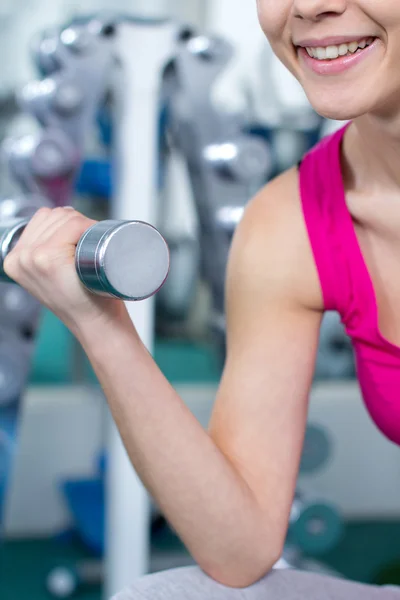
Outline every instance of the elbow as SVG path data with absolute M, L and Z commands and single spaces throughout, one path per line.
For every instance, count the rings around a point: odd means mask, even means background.
M 229 562 L 222 564 L 207 565 L 201 568 L 206 575 L 223 586 L 235 589 L 246 589 L 257 583 L 271 572 L 274 567 L 281 557 L 282 552 L 270 553 L 267 556 L 258 554 L 255 549 L 252 559 L 247 558 Z

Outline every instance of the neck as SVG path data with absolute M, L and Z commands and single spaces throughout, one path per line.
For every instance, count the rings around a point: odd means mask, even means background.
M 384 120 L 369 114 L 357 118 L 353 122 L 345 136 L 345 152 L 349 168 L 351 172 L 352 188 L 358 191 L 369 194 L 385 192 L 398 195 L 400 188 L 400 116 L 395 120 Z

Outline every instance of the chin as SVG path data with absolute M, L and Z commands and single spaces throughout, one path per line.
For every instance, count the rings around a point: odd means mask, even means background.
M 353 120 L 374 109 L 365 98 L 348 97 L 346 94 L 342 95 L 338 93 L 331 92 L 324 97 L 322 93 L 308 94 L 308 98 L 314 110 L 321 116 L 328 119 L 340 121 L 344 121 Z

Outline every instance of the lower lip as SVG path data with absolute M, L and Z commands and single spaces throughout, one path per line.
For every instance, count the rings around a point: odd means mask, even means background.
M 320 75 L 331 75 L 341 73 L 357 65 L 377 50 L 379 41 L 377 38 L 372 44 L 361 51 L 349 56 L 338 57 L 337 59 L 327 60 L 318 60 L 310 57 L 305 48 L 298 48 L 299 55 L 310 69 L 314 72 Z

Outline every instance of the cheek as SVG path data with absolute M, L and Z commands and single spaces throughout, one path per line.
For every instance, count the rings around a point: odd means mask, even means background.
M 400 2 L 397 0 L 380 0 L 378 3 L 377 0 L 360 0 L 360 8 L 368 17 L 384 28 L 390 29 L 395 24 L 399 25 L 400 19 Z
M 285 62 L 284 58 L 286 53 L 285 49 L 289 35 L 288 30 L 289 17 L 291 1 L 285 0 L 258 0 L 257 4 L 259 20 L 261 27 L 267 38 L 274 52 L 279 58 Z
M 358 0 L 360 8 L 367 17 L 370 24 L 373 28 L 377 35 L 381 36 L 384 42 L 388 45 L 389 49 L 393 48 L 398 56 L 400 44 L 400 4 L 399 0 Z
M 293 3 L 292 0 L 257 0 L 257 6 L 260 24 L 265 34 L 274 53 L 277 57 L 289 70 L 296 78 L 296 71 L 294 65 L 296 58 L 291 41 L 290 18 Z
M 282 33 L 284 25 L 284 11 L 278 5 L 284 0 L 258 0 L 257 5 L 259 21 L 263 31 L 270 41 L 277 40 Z

